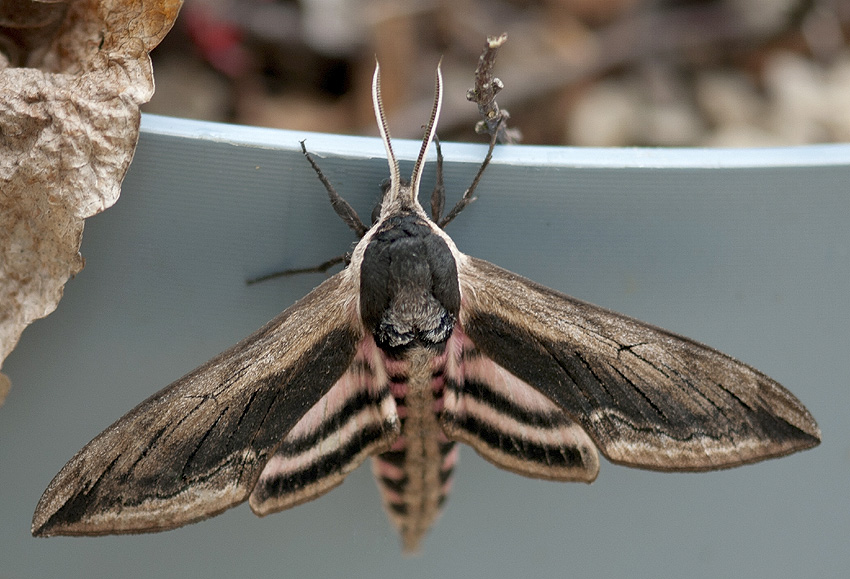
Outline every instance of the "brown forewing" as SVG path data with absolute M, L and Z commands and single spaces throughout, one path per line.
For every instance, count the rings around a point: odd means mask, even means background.
M 818 445 L 821 433 L 810 413 L 790 392 L 766 375 L 714 349 L 656 327 L 566 296 L 484 261 L 467 256 L 458 268 L 463 298 L 461 324 L 479 350 L 557 404 L 584 428 L 604 455 L 614 462 L 648 469 L 696 471 L 724 468 L 783 455 Z
M 33 534 L 43 536 L 59 534 L 89 535 L 162 531 L 206 518 L 246 500 L 269 457 L 292 426 L 320 399 L 351 363 L 362 329 L 356 313 L 356 284 L 345 270 L 331 278 L 251 336 L 141 403 L 85 446 L 62 469 L 43 494 L 33 518 Z

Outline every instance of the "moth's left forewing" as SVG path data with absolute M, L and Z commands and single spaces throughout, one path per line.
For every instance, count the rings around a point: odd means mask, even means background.
M 353 360 L 345 372 L 330 389 L 290 430 L 265 466 L 250 496 L 249 503 L 254 513 L 263 516 L 312 500 L 336 487 L 369 456 L 390 450 L 400 434 L 400 421 L 383 358 L 372 336 L 366 335 L 361 339 Z
M 460 326 L 479 352 L 523 383 L 530 385 L 582 426 L 605 456 L 616 463 L 661 470 L 705 470 L 723 468 L 783 455 L 819 444 L 820 432 L 810 413 L 791 393 L 766 375 L 720 352 L 683 337 L 553 291 L 482 260 L 466 256 L 457 262 L 462 296 Z
M 33 535 L 89 535 L 162 531 L 206 518 L 245 501 L 272 454 L 286 435 L 348 369 L 363 334 L 356 307 L 357 284 L 346 270 L 332 277 L 251 336 L 140 404 L 95 438 L 64 466 L 42 495 L 33 517 Z

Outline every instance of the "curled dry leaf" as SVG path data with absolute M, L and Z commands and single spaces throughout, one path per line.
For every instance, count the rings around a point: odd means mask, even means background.
M 52 0 L 34 1 L 20 0 L 0 8 L 0 231 L 0 364 L 15 346 L 24 328 L 36 319 L 46 316 L 56 308 L 66 281 L 81 270 L 85 262 L 79 252 L 84 220 L 115 203 L 137 142 L 140 118 L 139 105 L 151 99 L 154 85 L 149 53 L 172 27 L 182 0 Z M 9 379 L 0 373 L 0 403 L 9 387 Z

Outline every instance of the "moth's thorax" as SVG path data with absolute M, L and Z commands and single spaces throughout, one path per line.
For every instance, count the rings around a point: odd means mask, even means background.
M 460 310 L 460 295 L 456 260 L 445 240 L 436 231 L 436 227 L 419 211 L 413 209 L 397 212 L 381 221 L 370 234 L 360 264 L 360 315 L 365 326 L 382 350 L 395 355 L 416 344 L 440 350 L 450 336 Z
M 388 513 L 401 534 L 406 551 L 415 551 L 425 534 L 439 514 L 449 492 L 452 472 L 457 458 L 457 446 L 445 436 L 440 422 L 445 388 L 445 370 L 448 350 L 436 356 L 432 348 L 413 346 L 405 351 L 401 358 L 385 360 L 390 380 L 390 390 L 395 402 L 401 425 L 400 435 L 390 451 L 374 457 L 373 467 Z

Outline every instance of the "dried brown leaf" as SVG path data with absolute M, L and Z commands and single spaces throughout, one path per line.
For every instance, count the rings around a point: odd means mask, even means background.
M 0 4 L 0 228 L 0 363 L 11 352 L 27 324 L 55 310 L 67 280 L 81 270 L 85 262 L 79 252 L 84 219 L 113 205 L 137 143 L 140 118 L 139 105 L 151 99 L 154 85 L 149 53 L 172 27 L 182 0 L 115 0 L 41 1 L 19 0 Z M 0 373 L 0 404 L 9 387 L 9 379 Z

